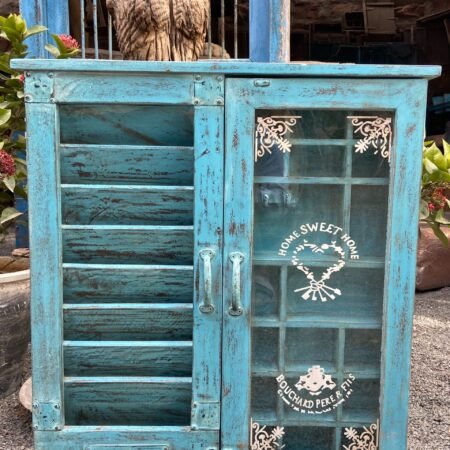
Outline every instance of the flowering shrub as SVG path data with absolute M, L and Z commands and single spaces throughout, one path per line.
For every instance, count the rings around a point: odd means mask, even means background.
M 26 165 L 25 156 L 26 150 L 25 133 L 24 74 L 11 68 L 10 61 L 16 58 L 25 58 L 28 53 L 28 48 L 25 42 L 29 37 L 46 31 L 45 27 L 38 25 L 28 28 L 23 18 L 19 15 L 12 14 L 7 17 L 0 16 L 0 37 L 8 42 L 8 50 L 0 53 L 0 238 L 8 225 L 22 214 L 14 208 L 15 197 L 27 198 L 26 178 Z M 65 58 L 75 56 L 79 53 L 79 46 L 75 39 L 67 35 L 52 35 L 57 47 L 48 44 L 47 50 L 59 58 Z
M 423 151 L 423 163 L 422 184 L 420 214 L 420 220 L 428 224 L 433 230 L 435 235 L 446 245 L 448 245 L 448 239 L 445 233 L 441 230 L 441 226 L 446 226 L 450 225 L 450 221 L 445 217 L 450 208 L 450 144 L 444 141 L 443 145 L 444 149 L 443 154 L 439 149 L 434 142 L 426 142 Z

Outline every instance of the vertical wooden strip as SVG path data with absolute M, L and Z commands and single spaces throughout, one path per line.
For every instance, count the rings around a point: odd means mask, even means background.
M 269 62 L 290 62 L 290 10 L 291 0 L 271 0 L 270 29 L 270 47 Z
M 234 58 L 237 59 L 238 57 L 238 21 L 239 7 L 238 0 L 234 0 L 234 31 L 233 35 L 234 39 Z
M 45 4 L 45 0 L 20 0 L 20 11 L 27 24 L 28 27 L 38 24 L 45 25 L 45 19 L 46 15 L 44 10 Z M 43 34 L 39 34 L 28 38 L 27 43 L 29 50 L 29 57 L 44 57 L 44 41 Z
M 406 82 L 404 94 L 398 98 L 400 104 L 396 111 L 394 122 L 394 142 L 391 154 L 391 167 L 386 265 L 386 275 L 384 297 L 383 355 L 382 364 L 380 448 L 384 450 L 407 450 L 407 429 L 410 364 L 415 278 L 416 251 L 417 247 L 420 185 L 425 115 L 425 104 L 427 96 L 427 83 L 424 79 Z
M 94 45 L 95 59 L 99 59 L 99 48 L 98 27 L 98 13 L 97 0 L 93 0 L 93 16 L 94 36 Z
M 247 100 L 239 97 L 239 90 L 234 88 L 239 81 L 228 79 L 227 84 L 226 108 L 227 114 L 225 145 L 225 207 L 224 222 L 225 240 L 223 261 L 224 273 L 223 365 L 222 410 L 222 448 L 249 448 L 250 425 L 251 347 L 251 335 L 249 326 L 251 315 L 251 284 L 247 281 L 252 279 L 253 202 L 253 142 L 255 118 L 255 109 L 244 102 Z M 241 299 L 243 314 L 239 316 L 230 315 L 232 284 L 232 265 L 229 255 L 234 252 L 240 252 L 245 256 L 240 266 L 241 274 Z
M 27 138 L 30 217 L 31 267 L 31 299 L 33 371 L 33 399 L 39 404 L 57 403 L 59 407 L 55 413 L 55 426 L 61 427 L 63 423 L 63 408 L 62 387 L 63 373 L 62 350 L 62 275 L 61 252 L 60 211 L 58 147 L 58 127 L 56 106 L 48 104 L 32 104 L 27 104 Z M 39 418 L 35 414 L 33 423 L 42 429 L 39 423 Z
M 113 58 L 113 24 L 112 17 L 108 12 L 108 51 L 109 59 L 112 60 Z
M 86 57 L 86 36 L 85 11 L 85 7 L 84 0 L 80 0 L 80 4 L 81 26 L 81 42 L 82 58 L 85 59 Z
M 225 0 L 221 0 L 221 40 L 222 54 L 222 58 L 226 57 L 225 56 Z
M 270 0 L 250 0 L 249 26 L 250 34 L 250 59 L 254 62 L 265 62 L 269 61 L 270 26 Z
M 49 40 L 49 33 L 62 34 L 69 33 L 69 13 L 68 0 L 20 0 L 20 11 L 27 23 L 27 26 L 30 27 L 37 24 L 46 26 L 48 29 L 48 33 L 43 33 L 30 37 L 26 42 L 29 47 L 29 57 L 49 57 L 44 47 Z
M 195 191 L 195 212 L 194 221 L 195 237 L 194 260 L 194 319 L 193 342 L 194 353 L 193 364 L 193 415 L 192 426 L 196 429 L 212 429 L 219 430 L 220 422 L 221 368 L 222 284 L 223 208 L 224 110 L 223 106 L 202 106 L 195 109 L 195 177 L 194 181 Z M 204 262 L 199 253 L 206 249 L 211 249 L 215 253 L 211 262 L 212 286 L 212 302 L 215 311 L 205 314 L 199 308 L 205 299 L 205 277 Z M 201 415 L 195 412 L 202 407 L 202 403 L 210 403 L 215 418 L 208 424 L 202 424 Z

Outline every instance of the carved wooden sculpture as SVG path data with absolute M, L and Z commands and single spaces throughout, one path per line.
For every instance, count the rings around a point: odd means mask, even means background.
M 209 0 L 107 0 L 107 6 L 113 18 L 119 47 L 125 59 L 131 60 L 186 61 L 197 60 L 203 51 L 208 22 L 209 6 Z

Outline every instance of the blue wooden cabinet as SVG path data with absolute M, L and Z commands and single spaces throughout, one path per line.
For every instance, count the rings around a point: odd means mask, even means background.
M 427 80 L 439 74 L 437 67 L 383 67 L 379 66 L 233 63 L 152 63 L 36 60 L 15 62 L 16 67 L 26 70 L 26 87 L 32 263 L 33 419 L 37 450 L 213 450 L 272 449 L 301 450 L 406 450 L 409 369 L 421 159 Z

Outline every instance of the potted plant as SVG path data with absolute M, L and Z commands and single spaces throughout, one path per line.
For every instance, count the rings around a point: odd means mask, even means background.
M 15 207 L 16 198 L 27 198 L 26 178 L 27 174 L 26 164 L 25 110 L 24 97 L 24 74 L 11 69 L 10 60 L 17 58 L 25 58 L 29 52 L 25 41 L 31 36 L 44 32 L 47 28 L 37 25 L 27 29 L 26 23 L 20 15 L 11 14 L 7 17 L 0 16 L 0 36 L 7 44 L 7 50 L 0 53 L 0 241 L 4 239 L 6 231 L 22 214 Z M 19 252 L 19 255 L 0 257 L 0 398 L 16 391 L 22 380 L 22 367 L 29 340 L 29 293 L 30 275 L 27 258 L 23 258 L 26 252 Z M 48 45 L 47 50 L 58 59 L 74 56 L 78 53 L 78 44 L 72 37 L 65 35 L 59 36 L 53 35 L 56 46 Z
M 450 231 L 448 214 L 450 210 L 450 145 L 443 140 L 443 151 L 440 150 L 434 142 L 426 142 L 424 146 L 420 214 L 420 237 L 417 264 L 416 288 L 420 290 L 433 289 L 450 285 L 450 249 L 449 245 Z

